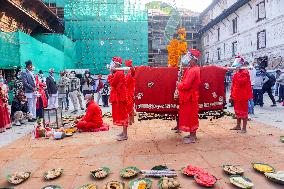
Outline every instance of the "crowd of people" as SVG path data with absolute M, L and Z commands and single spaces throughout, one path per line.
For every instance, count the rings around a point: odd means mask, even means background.
M 249 71 L 249 72 L 253 94 L 252 99 L 249 100 L 249 112 L 250 114 L 254 114 L 254 107 L 257 106 L 263 107 L 264 103 L 264 94 L 267 93 L 272 103 L 270 106 L 273 107 L 277 106 L 277 102 L 281 104 L 280 105 L 284 106 L 284 91 L 283 93 L 284 85 L 284 73 L 280 69 L 276 70 L 275 75 L 273 72 L 269 72 L 263 67 L 256 64 L 251 65 L 247 62 L 244 62 L 244 66 L 252 68 Z M 225 81 L 226 91 L 230 91 L 230 84 L 232 81 L 232 72 L 228 72 L 226 76 Z M 233 106 L 232 98 L 231 100 L 230 98 L 231 106 Z M 277 100 L 274 98 L 278 97 L 278 99 Z
M 88 71 L 83 74 L 83 76 L 73 71 L 69 73 L 66 71 L 60 71 L 60 78 L 56 79 L 54 69 L 50 69 L 48 77 L 45 77 L 42 70 L 37 73 L 35 73 L 33 65 L 31 61 L 27 61 L 25 64 L 26 68 L 22 70 L 18 68 L 15 73 L 14 83 L 12 88 L 13 92 L 13 99 L 11 104 L 11 108 L 9 108 L 8 99 L 8 87 L 4 79 L 2 74 L 0 74 L 0 132 L 4 132 L 7 129 L 11 128 L 11 125 L 20 126 L 26 122 L 35 122 L 37 118 L 43 118 L 43 108 L 50 109 L 60 108 L 62 110 L 68 111 L 70 107 L 70 100 L 73 105 L 73 109 L 71 113 L 77 113 L 79 109 L 84 110 L 85 108 L 82 98 L 89 94 L 98 93 L 97 104 L 108 108 L 108 105 L 110 91 L 108 82 L 102 79 L 102 75 L 98 75 L 97 78 Z
M 103 81 L 101 74 L 95 79 L 88 70 L 80 79 L 75 71 L 68 72 L 64 71 L 60 72 L 60 79 L 56 80 L 53 69 L 49 69 L 49 75 L 46 79 L 41 71 L 36 75 L 31 61 L 26 61 L 26 69 L 22 71 L 18 71 L 17 76 L 14 82 L 14 91 L 15 95 L 11 109 L 11 118 L 14 124 L 18 126 L 24 123 L 25 118 L 32 122 L 43 116 L 42 108 L 47 108 L 51 109 L 59 107 L 61 109 L 69 110 L 69 97 L 73 105 L 72 113 L 78 113 L 79 107 L 84 110 L 82 95 L 83 94 L 87 107 L 86 114 L 77 124 L 78 129 L 82 131 L 93 131 L 99 128 L 108 130 L 108 126 L 102 122 L 102 112 L 99 104 L 102 98 L 103 106 L 108 106 L 108 100 L 112 106 L 112 111 L 113 125 L 122 126 L 122 131 L 118 136 L 118 141 L 123 141 L 128 139 L 128 126 L 134 123 L 134 102 L 135 80 L 135 70 L 132 66 L 132 60 L 125 60 L 125 67 L 130 69 L 121 69 L 123 61 L 121 57 L 113 57 L 110 72 L 107 81 Z M 231 130 L 238 130 L 242 133 L 247 133 L 247 128 L 248 114 L 254 114 L 254 106 L 263 106 L 263 94 L 267 92 L 272 102 L 272 107 L 277 106 L 277 102 L 284 103 L 284 73 L 279 70 L 276 71 L 276 76 L 267 72 L 265 68 L 257 65 L 250 66 L 242 57 L 238 56 L 230 68 L 224 67 L 228 73 L 233 70 L 232 83 L 230 94 L 230 100 L 234 107 L 237 123 Z M 179 108 L 177 126 L 172 129 L 190 133 L 182 139 L 186 144 L 193 143 L 197 140 L 196 133 L 199 127 L 198 114 L 199 110 L 198 99 L 199 101 L 200 69 L 197 62 L 201 54 L 198 50 L 190 49 L 182 63 L 184 67 L 188 67 L 180 80 L 177 84 Z M 0 110 L 0 114 L 3 118 L 0 124 L 1 133 L 11 126 L 7 100 L 7 88 L 4 83 L 3 76 L 0 75 L 1 102 Z M 277 101 L 274 99 L 273 90 L 275 86 L 275 95 L 279 97 Z M 94 99 L 94 93 L 98 93 L 97 102 Z

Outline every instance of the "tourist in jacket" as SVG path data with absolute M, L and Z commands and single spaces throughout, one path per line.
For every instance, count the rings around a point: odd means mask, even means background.
M 36 120 L 36 106 L 37 100 L 36 91 L 37 93 L 36 81 L 35 76 L 33 72 L 33 65 L 31 61 L 30 60 L 26 62 L 25 61 L 26 66 L 26 70 L 22 72 L 22 74 L 21 76 L 23 84 L 25 95 L 27 97 L 28 103 L 29 112 L 31 113 L 32 117 L 33 118 L 28 121 L 33 122 Z

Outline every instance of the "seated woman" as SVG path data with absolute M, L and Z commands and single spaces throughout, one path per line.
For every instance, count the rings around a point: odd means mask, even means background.
M 28 106 L 26 97 L 23 90 L 22 92 L 21 89 L 16 96 L 14 98 L 12 102 L 11 111 L 11 117 L 14 121 L 14 124 L 17 126 L 21 126 L 21 124 L 24 124 L 24 120 L 26 119 L 30 119 L 33 117 L 29 114 L 28 110 Z
M 92 94 L 86 94 L 85 99 L 87 102 L 87 106 L 86 115 L 82 117 L 82 118 L 77 124 L 77 129 L 78 127 L 79 131 L 88 132 L 92 132 L 99 131 L 108 130 L 109 127 L 107 125 L 103 124 L 102 116 L 102 112 L 99 106 L 94 102 L 94 98 Z

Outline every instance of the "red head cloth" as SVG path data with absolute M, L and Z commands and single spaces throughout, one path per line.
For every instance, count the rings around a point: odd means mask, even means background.
M 239 56 L 236 56 L 234 61 L 232 65 L 232 67 L 240 67 L 245 64 L 243 63 L 245 62 L 243 57 L 242 57 L 238 55 Z
M 113 56 L 112 61 L 121 65 L 122 63 L 122 58 L 120 57 L 114 57 Z
M 201 56 L 201 52 L 195 49 L 191 49 L 189 50 L 191 54 L 193 57 L 194 58 L 197 60 L 199 60 L 200 56 Z
M 125 66 L 128 67 L 132 67 L 132 60 L 125 60 Z

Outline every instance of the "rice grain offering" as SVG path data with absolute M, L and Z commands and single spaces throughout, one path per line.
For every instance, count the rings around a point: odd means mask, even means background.
M 63 169 L 61 168 L 55 168 L 57 169 L 53 169 L 48 171 L 44 173 L 44 178 L 47 180 L 52 180 L 57 178 L 61 176 L 63 172 Z
M 251 180 L 243 176 L 239 175 L 234 175 L 230 176 L 230 182 L 235 186 L 239 188 L 245 189 L 249 189 L 253 187 L 254 185 Z
M 223 165 L 223 168 L 224 172 L 230 175 L 242 175 L 244 172 L 244 170 L 238 166 L 234 165 Z
M 8 175 L 7 174 L 7 178 L 6 176 L 8 182 L 12 184 L 16 185 L 20 184 L 25 181 L 30 177 L 31 173 L 32 172 L 15 172 L 15 173 Z

